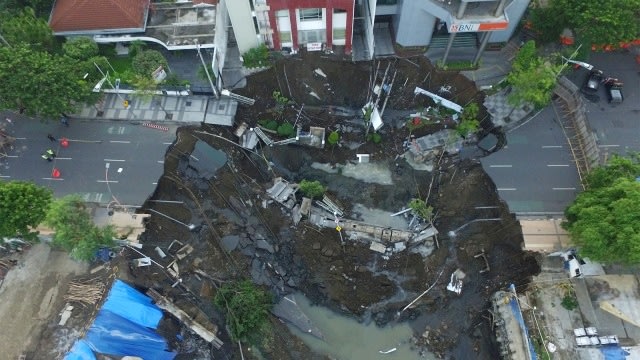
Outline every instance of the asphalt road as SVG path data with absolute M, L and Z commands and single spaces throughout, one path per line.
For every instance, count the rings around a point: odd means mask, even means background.
M 507 134 L 507 146 L 499 151 L 481 159 L 481 163 L 494 182 L 500 195 L 507 203 L 511 211 L 520 216 L 560 215 L 581 189 L 577 170 L 566 139 L 559 124 L 555 119 L 555 113 L 549 106 L 528 122 Z
M 9 157 L 0 160 L 0 178 L 7 180 L 27 180 L 52 189 L 56 197 L 74 193 L 80 194 L 88 202 L 106 203 L 115 200 L 122 205 L 139 206 L 152 194 L 164 168 L 164 158 L 167 147 L 174 141 L 176 125 L 167 125 L 170 131 L 164 131 L 126 122 L 113 122 L 94 120 L 70 120 L 70 127 L 65 127 L 56 122 L 45 123 L 11 114 L 3 113 L 0 121 L 4 124 L 6 132 L 17 139 L 12 150 L 8 153 Z M 41 156 L 49 147 L 58 154 L 53 162 L 45 161 Z M 59 139 L 63 137 L 69 139 L 69 147 L 60 146 Z M 51 142 L 47 137 L 48 132 L 57 138 L 58 142 Z M 57 179 L 53 175 L 53 168 L 60 170 L 60 175 Z M 12 122 L 7 122 L 6 117 L 13 118 Z

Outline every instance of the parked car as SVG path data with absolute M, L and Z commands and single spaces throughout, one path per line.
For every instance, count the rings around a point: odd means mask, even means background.
M 622 94 L 623 83 L 615 78 L 607 78 L 604 82 L 606 90 L 606 93 L 609 103 L 616 104 L 622 103 L 624 99 L 623 92 Z
M 600 70 L 591 70 L 586 80 L 582 87 L 581 92 L 588 94 L 597 94 L 600 84 L 603 82 L 604 76 L 603 72 Z

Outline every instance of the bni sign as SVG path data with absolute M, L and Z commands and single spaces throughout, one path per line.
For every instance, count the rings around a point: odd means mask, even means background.
M 322 43 L 320 42 L 315 42 L 311 43 L 307 43 L 306 47 L 307 51 L 321 51 L 322 49 Z
M 479 23 L 455 23 L 449 26 L 449 32 L 453 33 L 464 32 L 492 31 L 504 30 L 508 28 L 508 21 L 503 21 L 501 22 Z

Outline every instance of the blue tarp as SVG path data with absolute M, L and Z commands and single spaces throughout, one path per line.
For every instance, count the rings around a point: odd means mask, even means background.
M 64 360 L 96 360 L 96 357 L 87 341 L 81 339 L 76 341 L 69 353 L 65 356 Z
M 521 328 L 524 332 L 524 336 L 527 338 L 528 342 L 530 355 L 532 360 L 537 360 L 537 355 L 534 348 L 532 341 L 531 342 L 526 325 L 519 306 L 517 296 L 513 296 L 510 301 L 510 306 L 515 317 Z M 509 288 L 516 295 L 515 287 L 512 283 Z
M 99 313 L 94 322 L 86 334 L 85 338 L 96 352 L 109 355 L 126 356 L 126 355 L 143 357 L 143 359 L 164 360 L 170 360 L 175 357 L 175 353 L 167 352 L 168 346 L 166 340 L 151 329 L 140 326 L 131 321 L 103 308 Z
M 628 355 L 630 355 L 630 353 L 621 348 L 619 345 L 608 345 L 600 348 L 600 350 L 603 355 L 605 360 L 625 360 Z
M 166 340 L 154 331 L 162 317 L 162 311 L 152 303 L 152 299 L 141 293 L 120 280 L 116 280 L 110 290 L 106 300 L 84 338 L 77 341 L 69 352 L 65 356 L 64 360 L 96 360 L 95 353 L 119 356 L 137 356 L 147 360 L 172 360 L 176 356 L 175 352 L 168 351 L 169 347 Z
M 120 280 L 116 280 L 113 285 L 101 310 L 108 310 L 141 326 L 155 329 L 162 317 L 162 311 L 152 303 L 152 299 L 136 290 Z

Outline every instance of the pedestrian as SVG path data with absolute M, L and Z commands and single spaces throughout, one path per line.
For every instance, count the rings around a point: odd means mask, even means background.
M 52 151 L 54 150 L 48 149 L 46 152 L 47 155 L 52 158 L 55 158 L 56 156 L 55 152 Z
M 49 134 L 47 134 L 47 138 L 52 142 L 56 142 L 57 141 L 55 137 L 53 135 Z
M 68 119 L 66 115 L 62 115 L 61 120 L 60 119 L 61 124 L 65 126 L 65 127 L 69 127 Z
M 44 153 L 40 156 L 44 159 L 50 162 L 52 161 L 51 155 L 50 157 L 48 154 L 49 153 Z

